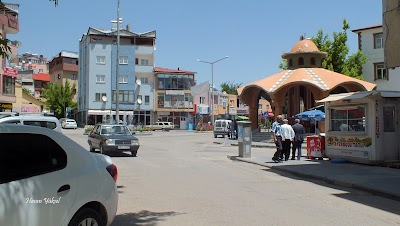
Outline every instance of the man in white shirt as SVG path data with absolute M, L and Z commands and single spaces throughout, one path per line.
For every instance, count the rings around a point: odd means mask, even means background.
M 293 128 L 288 124 L 288 120 L 286 119 L 283 120 L 284 124 L 281 126 L 282 138 L 283 146 L 283 150 L 281 155 L 282 159 L 284 154 L 285 160 L 286 161 L 288 161 L 290 153 L 290 147 L 292 142 L 293 142 L 295 135 Z

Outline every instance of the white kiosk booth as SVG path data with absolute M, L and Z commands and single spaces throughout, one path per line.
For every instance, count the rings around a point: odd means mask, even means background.
M 354 162 L 369 164 L 378 164 L 400 160 L 400 147 L 399 143 L 400 139 L 400 125 L 398 121 L 400 118 L 400 92 L 392 91 L 363 91 L 365 92 L 345 93 L 331 95 L 317 102 L 325 102 L 325 125 L 326 129 L 325 138 L 325 155 L 331 159 L 339 158 Z

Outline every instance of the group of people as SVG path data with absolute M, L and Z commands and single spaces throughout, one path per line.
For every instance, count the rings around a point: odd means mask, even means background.
M 231 139 L 238 139 L 237 126 L 237 122 L 238 121 L 234 120 L 233 121 L 229 123 L 227 127 L 228 129 L 228 138 Z
M 294 126 L 290 126 L 287 119 L 284 119 L 282 115 L 278 115 L 276 120 L 272 125 L 272 132 L 273 138 L 277 148 L 277 150 L 274 154 L 272 160 L 277 163 L 283 161 L 288 161 L 290 156 L 290 150 L 292 145 L 292 153 L 291 160 L 296 160 L 296 149 L 297 151 L 297 160 L 300 160 L 301 156 L 301 146 L 303 142 L 304 127 L 300 124 L 300 120 L 296 118 Z

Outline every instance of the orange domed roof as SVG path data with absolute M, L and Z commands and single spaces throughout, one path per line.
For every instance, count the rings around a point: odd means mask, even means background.
M 305 39 L 301 40 L 294 45 L 291 50 L 291 53 L 302 52 L 319 52 L 319 50 L 317 46 L 316 46 L 312 40 L 308 39 Z

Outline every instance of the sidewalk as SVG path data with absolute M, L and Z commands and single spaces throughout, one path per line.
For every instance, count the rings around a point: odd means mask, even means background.
M 302 148 L 303 157 L 299 160 L 292 160 L 276 163 L 272 162 L 272 157 L 276 149 L 269 144 L 257 142 L 252 142 L 251 158 L 243 158 L 236 156 L 228 156 L 229 159 L 260 165 L 276 170 L 287 172 L 303 178 L 318 180 L 332 184 L 351 188 L 367 192 L 380 196 L 398 201 L 400 201 L 400 169 L 396 169 L 377 166 L 364 165 L 353 163 L 333 163 L 327 159 L 323 160 L 312 160 L 306 159 L 306 148 Z M 222 139 L 218 140 L 214 139 L 214 143 L 219 143 L 227 145 L 237 146 L 237 140 Z

